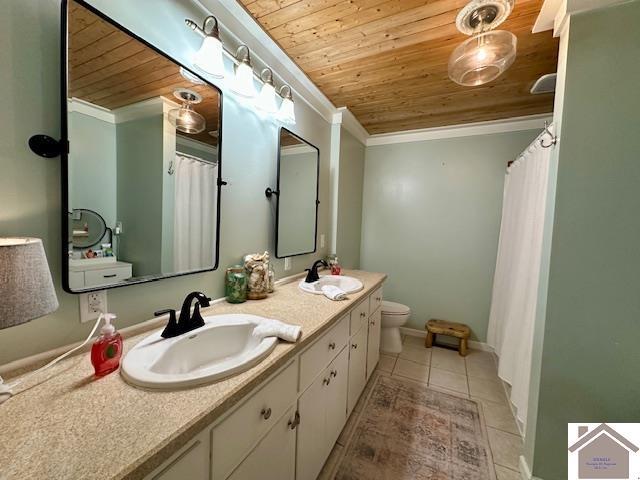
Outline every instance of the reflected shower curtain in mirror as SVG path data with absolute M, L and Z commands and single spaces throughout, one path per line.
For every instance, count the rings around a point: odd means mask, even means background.
M 177 153 L 175 160 L 175 205 L 174 228 L 174 266 L 176 272 L 182 272 L 210 267 L 214 264 L 216 203 L 217 183 L 217 166 Z
M 516 415 L 523 428 L 526 423 L 532 359 L 532 350 L 539 286 L 546 207 L 549 178 L 549 164 L 553 148 L 542 148 L 539 136 L 506 171 L 502 217 L 487 342 L 499 357 L 498 376 L 512 386 L 510 400 L 516 408 Z

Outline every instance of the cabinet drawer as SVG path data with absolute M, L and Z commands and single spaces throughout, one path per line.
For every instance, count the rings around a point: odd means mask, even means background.
M 69 271 L 69 287 L 74 290 L 81 289 L 85 287 L 85 281 L 84 272 Z
M 110 284 L 128 279 L 132 276 L 132 272 L 131 267 L 122 267 L 108 268 L 96 270 L 89 270 L 85 271 L 85 286 L 87 287 Z
M 300 380 L 299 391 L 304 391 L 313 381 L 316 376 L 330 363 L 346 344 L 349 337 L 349 315 L 346 315 L 335 325 L 309 348 L 300 355 Z
M 258 391 L 250 396 L 250 398 L 213 429 L 211 438 L 213 478 L 219 480 L 226 478 L 255 444 L 275 423 L 296 400 L 297 363 L 294 361 Z
M 370 295 L 369 300 L 369 310 L 370 314 L 374 313 L 381 305 L 383 298 L 383 291 L 382 287 L 380 287 Z
M 365 298 L 362 302 L 357 305 L 350 313 L 350 335 L 353 335 L 360 330 L 363 325 L 366 325 L 369 315 L 369 298 Z

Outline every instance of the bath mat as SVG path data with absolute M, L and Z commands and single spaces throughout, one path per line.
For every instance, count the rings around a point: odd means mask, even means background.
M 495 473 L 481 406 L 473 400 L 437 391 L 419 383 L 384 375 L 378 375 L 345 448 L 334 472 L 335 480 L 495 480 Z

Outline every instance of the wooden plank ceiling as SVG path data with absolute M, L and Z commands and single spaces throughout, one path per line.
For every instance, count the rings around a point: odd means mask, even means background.
M 238 0 L 335 105 L 348 107 L 370 133 L 374 134 L 491 120 L 552 112 L 553 94 L 531 95 L 528 90 L 540 75 L 556 72 L 558 44 L 550 32 L 532 34 L 531 30 L 544 0 L 516 0 L 514 9 L 510 16 L 499 28 L 513 32 L 518 38 L 518 53 L 516 61 L 506 73 L 489 84 L 478 87 L 462 87 L 451 81 L 447 74 L 448 59 L 454 48 L 468 37 L 460 33 L 455 26 L 456 14 L 469 0 Z
M 173 93 L 176 88 L 186 88 L 198 92 L 203 98 L 202 102 L 193 106 L 195 110 L 206 118 L 207 127 L 204 132 L 195 135 L 179 134 L 215 146 L 218 140 L 207 132 L 212 131 L 219 132 L 219 91 L 207 85 L 196 85 L 183 78 L 176 64 L 107 22 L 84 7 L 72 1 L 69 5 L 68 18 L 68 96 L 80 99 L 111 110 L 160 96 L 178 102 Z

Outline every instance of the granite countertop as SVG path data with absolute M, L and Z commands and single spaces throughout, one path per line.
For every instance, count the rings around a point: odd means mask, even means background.
M 18 394 L 0 406 L 0 480 L 55 479 L 140 479 L 149 473 L 196 434 L 206 427 L 327 329 L 359 300 L 368 295 L 386 279 L 385 274 L 346 270 L 345 274 L 358 278 L 364 283 L 364 290 L 350 295 L 347 301 L 333 302 L 321 295 L 304 294 L 298 290 L 298 281 L 279 286 L 267 299 L 234 305 L 223 302 L 203 310 L 203 314 L 243 313 L 259 315 L 302 326 L 302 339 L 296 344 L 279 343 L 271 354 L 257 366 L 223 381 L 189 389 L 165 392 L 144 390 L 128 385 L 117 372 L 96 380 L 87 353 L 71 357 L 17 387 Z M 124 340 L 124 355 L 133 346 L 151 332 L 147 332 Z

